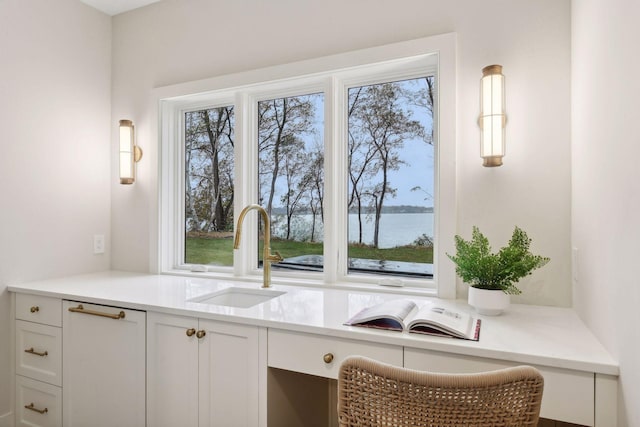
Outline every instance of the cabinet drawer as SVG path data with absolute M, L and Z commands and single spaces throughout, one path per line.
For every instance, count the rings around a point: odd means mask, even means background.
M 31 378 L 49 383 L 58 386 L 62 386 L 62 345 L 61 328 L 18 320 L 16 320 L 16 373 Z
M 37 381 L 17 375 L 16 380 L 16 426 L 34 427 L 38 426 L 47 427 L 60 427 L 62 424 L 62 391 L 60 387 L 55 386 Z
M 362 341 L 332 338 L 324 336 L 275 330 L 269 329 L 268 334 L 268 365 L 272 367 L 329 378 L 337 379 L 340 365 L 345 358 L 352 355 L 359 355 L 369 357 L 380 361 L 402 367 L 403 360 L 402 347 L 379 344 L 373 344 Z M 331 361 L 325 362 L 325 355 L 331 355 Z
M 544 388 L 540 417 L 587 426 L 594 426 L 594 373 L 532 365 L 540 371 L 544 378 Z M 457 373 L 472 373 L 493 370 L 522 365 L 522 363 L 449 354 L 432 351 L 405 348 L 405 367 L 412 369 L 436 372 Z
M 62 326 L 62 303 L 60 299 L 35 295 L 16 293 L 16 318 L 23 320 L 45 324 L 55 326 Z

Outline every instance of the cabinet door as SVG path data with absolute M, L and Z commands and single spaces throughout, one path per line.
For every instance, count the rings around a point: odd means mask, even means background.
M 110 426 L 145 427 L 145 341 L 146 319 L 145 312 L 81 303 L 83 312 L 70 312 L 81 304 L 77 302 L 63 301 L 63 424 L 68 427 L 105 427 Z M 116 318 L 102 317 L 106 314 Z
M 538 366 L 532 365 L 540 371 L 544 378 L 544 389 L 540 417 L 587 426 L 594 426 L 594 374 L 590 373 L 557 368 Z M 506 368 L 518 365 L 514 362 L 445 353 L 434 351 L 405 348 L 405 367 L 411 369 L 453 373 L 474 373 Z
M 267 408 L 259 398 L 266 398 L 266 333 L 258 327 L 219 322 L 200 320 L 200 329 L 205 331 L 206 335 L 199 341 L 200 378 L 199 397 L 200 426 L 217 427 L 252 427 L 266 425 L 266 415 L 261 412 L 260 407 Z
M 149 312 L 147 316 L 147 419 L 149 427 L 198 427 L 198 339 L 195 334 L 198 326 L 198 320 L 194 318 L 161 314 Z

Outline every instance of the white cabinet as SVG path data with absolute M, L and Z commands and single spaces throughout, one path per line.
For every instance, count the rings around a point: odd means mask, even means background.
M 62 425 L 62 388 L 55 386 L 18 375 L 16 378 L 16 393 L 17 411 L 18 417 L 16 425 L 28 427 L 58 427 Z
M 403 354 L 402 347 L 398 346 L 309 334 L 273 329 L 269 329 L 268 366 L 337 380 L 340 365 L 345 358 L 352 355 L 361 355 L 401 367 L 403 363 Z
M 266 425 L 266 328 L 149 312 L 147 322 L 147 418 L 149 427 L 177 426 L 192 427 L 253 427 Z
M 197 319 L 186 317 L 162 315 L 150 311 L 147 316 L 147 421 L 149 427 L 168 427 L 172 426 L 193 427 L 198 427 L 198 339 L 195 335 L 198 327 Z
M 268 361 L 269 371 L 269 395 L 268 408 L 269 424 L 281 427 L 337 427 L 337 381 L 340 365 L 345 358 L 352 355 L 361 355 L 402 367 L 403 353 L 401 346 L 383 344 L 351 339 L 346 339 L 329 336 L 274 329 L 268 329 Z
M 63 422 L 66 427 L 106 426 L 145 427 L 145 368 L 146 312 L 71 301 L 63 301 L 63 387 L 64 391 L 63 408 Z
M 594 426 L 594 373 L 539 366 L 535 366 L 543 375 L 545 384 L 541 409 L 541 417 L 555 420 L 568 422 L 586 426 Z M 473 373 L 501 369 L 518 365 L 519 363 L 439 352 L 435 351 L 405 348 L 404 355 L 404 366 L 411 369 L 450 373 Z
M 62 321 L 61 310 L 62 300 L 57 298 L 47 297 L 37 295 L 23 294 L 16 294 L 16 318 L 19 319 L 58 327 L 62 327 Z
M 24 376 L 60 387 L 62 383 L 62 328 L 30 322 L 16 319 L 16 374 Z
M 62 391 L 61 387 L 62 363 L 61 299 L 25 294 L 17 294 L 15 299 L 16 315 L 15 331 L 16 409 L 16 426 L 60 427 L 62 423 Z

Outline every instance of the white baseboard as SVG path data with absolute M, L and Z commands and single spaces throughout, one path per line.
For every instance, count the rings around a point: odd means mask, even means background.
M 3 415 L 0 415 L 0 427 L 14 427 L 14 416 L 13 412 L 9 412 Z

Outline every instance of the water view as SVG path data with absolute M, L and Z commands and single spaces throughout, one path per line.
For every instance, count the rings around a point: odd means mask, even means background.
M 414 244 L 417 238 L 424 235 L 433 238 L 433 212 L 423 213 L 390 213 L 382 214 L 380 222 L 379 249 L 385 249 Z M 298 240 L 309 240 L 312 227 L 312 215 L 296 215 L 293 221 L 295 225 L 294 232 Z M 362 244 L 373 245 L 374 223 L 374 218 L 372 214 L 362 215 L 363 220 L 362 229 Z M 358 214 L 349 214 L 349 243 L 358 243 Z M 284 238 L 284 215 L 274 215 L 274 237 Z M 322 231 L 323 227 L 321 221 L 317 217 L 316 222 L 316 228 L 319 232 L 316 241 L 322 241 Z

